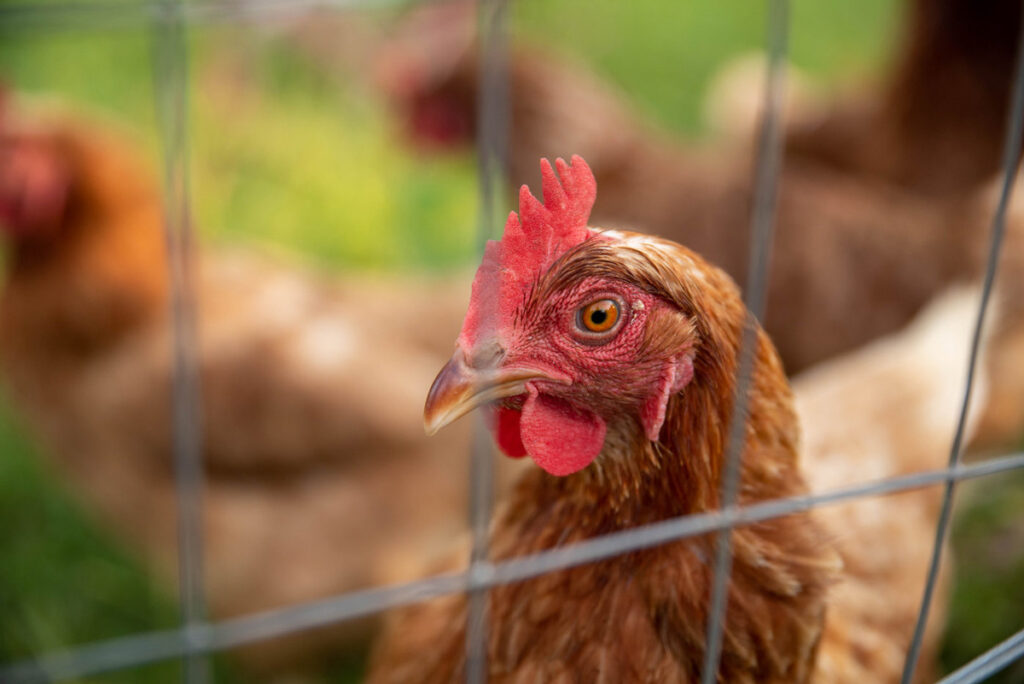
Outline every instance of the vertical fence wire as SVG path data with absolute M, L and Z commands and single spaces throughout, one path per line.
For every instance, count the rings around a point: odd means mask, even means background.
M 507 5 L 506 0 L 478 0 L 479 78 L 477 109 L 477 139 L 480 212 L 478 230 L 478 252 L 482 254 L 485 242 L 495 235 L 500 224 L 501 208 L 501 190 L 504 186 L 508 139 L 508 78 L 506 21 Z M 472 684 L 482 684 L 487 681 L 488 604 L 489 590 L 486 585 L 491 567 L 489 563 L 489 530 L 493 504 L 493 455 L 488 431 L 479 415 L 474 419 L 471 455 L 470 492 L 470 518 L 472 534 L 466 631 L 466 681 Z M 495 282 L 482 285 L 486 287 L 498 287 Z
M 173 326 L 172 445 L 178 508 L 178 541 L 180 606 L 182 623 L 188 628 L 203 624 L 206 617 L 203 583 L 202 524 L 201 502 L 203 482 L 200 425 L 199 372 L 196 345 L 196 320 L 192 260 L 192 230 L 190 218 L 187 135 L 188 58 L 182 0 L 160 0 L 153 29 L 153 65 L 154 87 L 164 163 L 165 226 L 170 289 L 170 303 Z M 202 684 L 209 680 L 208 661 L 204 656 L 186 651 L 183 663 L 183 680 L 188 683 Z
M 722 476 L 720 508 L 724 510 L 734 507 L 737 498 L 741 475 L 741 457 L 746 439 L 748 398 L 757 348 L 758 321 L 763 318 L 766 295 L 778 183 L 782 152 L 780 124 L 788 33 L 788 0 L 769 0 L 767 32 L 768 59 L 759 130 L 752 210 L 748 272 L 745 289 L 746 320 L 741 338 L 737 376 Z M 717 535 L 714 572 L 708 615 L 702 678 L 702 684 L 712 684 L 717 680 L 732 564 L 732 527 L 721 530 Z
M 992 234 L 977 317 L 973 331 L 967 368 L 965 389 L 948 463 L 950 469 L 959 464 L 962 455 L 965 430 L 986 315 L 996 274 L 1005 231 L 1007 209 L 1018 172 L 1024 124 L 1024 18 L 1022 18 L 1017 47 L 1017 58 L 1011 103 L 1007 121 L 1002 163 L 1003 182 L 992 222 Z M 945 485 L 927 578 L 913 635 L 904 665 L 902 684 L 910 684 L 915 672 L 941 562 L 944 543 L 950 523 L 955 482 L 949 481 Z

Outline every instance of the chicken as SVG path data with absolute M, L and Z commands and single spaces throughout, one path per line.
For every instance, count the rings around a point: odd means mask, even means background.
M 901 154 L 906 173 L 882 173 L 875 163 L 839 163 L 833 149 L 848 139 L 853 155 L 870 147 L 843 136 L 829 121 L 838 116 L 833 110 L 823 117 L 800 111 L 786 116 L 791 123 L 781 176 L 765 326 L 791 375 L 899 329 L 949 284 L 981 274 L 996 197 L 987 190 L 996 171 L 990 148 L 1001 140 L 1003 125 L 990 123 L 996 109 L 1003 118 L 1014 40 L 998 30 L 999 45 L 972 52 L 970 40 L 948 59 L 985 75 L 984 84 L 999 83 L 976 120 L 953 114 L 934 133 L 935 150 L 945 158 L 946 143 L 964 148 L 945 165 L 908 151 L 923 149 L 932 139 L 917 133 Z M 750 204 L 751 150 L 743 145 L 717 149 L 686 144 L 642 119 L 617 90 L 583 69 L 542 50 L 514 47 L 509 64 L 511 121 L 508 177 L 513 185 L 535 181 L 534 159 L 577 152 L 588 159 L 603 193 L 594 208 L 594 220 L 606 226 L 642 229 L 685 244 L 728 272 L 744 288 L 747 271 Z M 389 53 L 389 71 L 403 75 L 386 79 L 398 108 L 415 139 L 436 139 L 437 117 L 473 121 L 477 99 L 477 55 L 469 48 L 460 59 L 440 58 L 434 70 L 402 70 L 402 44 Z M 990 358 L 1008 371 L 992 373 L 1003 401 L 991 405 L 1001 415 L 985 422 L 980 439 L 989 445 L 1013 444 L 1024 430 L 1024 374 L 1012 372 L 1022 336 L 1017 330 L 1024 321 L 1008 316 L 1003 341 L 1008 351 Z M 920 91 L 944 87 L 921 62 L 902 70 Z M 864 136 L 871 139 L 879 125 L 857 113 L 879 104 L 872 100 L 843 118 L 863 126 Z M 1024 273 L 1006 257 L 1001 278 L 1017 290 Z M 924 2 L 915 14 L 916 36 L 932 29 Z M 930 189 L 941 180 L 922 177 L 931 171 L 963 182 L 943 181 L 941 193 Z M 1024 222 L 1010 225 L 1011 243 L 1020 241 Z M 950 135 L 953 123 L 970 135 Z M 970 14 L 966 3 L 958 3 L 956 12 Z M 879 145 L 879 150 L 903 150 L 902 146 Z M 1006 3 L 998 3 L 1004 14 L 1013 12 Z M 955 21 L 943 30 L 957 31 Z M 451 50 L 465 43 L 453 40 Z
M 910 0 L 896 60 L 883 76 L 879 91 L 840 99 L 825 116 L 793 126 L 789 135 L 789 153 L 817 160 L 842 172 L 874 178 L 937 198 L 952 193 L 961 193 L 988 182 L 1000 164 L 1021 22 L 1021 4 L 1015 0 L 993 0 L 982 4 L 968 0 Z
M 686 248 L 657 238 L 585 227 L 595 187 L 582 158 L 559 166 L 562 186 L 544 164 L 544 207 L 524 189 L 501 242 L 488 245 L 454 355 L 432 385 L 424 412 L 427 430 L 434 431 L 479 406 L 489 413 L 496 441 L 507 456 L 529 456 L 540 468 L 524 474 L 496 514 L 490 541 L 493 561 L 501 561 L 658 520 L 716 509 L 744 310 L 730 278 Z M 719 681 L 896 682 L 901 673 L 928 567 L 940 493 L 935 487 L 885 498 L 870 498 L 737 529 Z M 939 299 L 906 330 L 797 377 L 792 395 L 768 338 L 759 330 L 743 456 L 740 500 L 743 504 L 945 466 L 963 390 L 963 374 L 949 371 L 965 364 L 978 291 L 963 289 Z M 713 541 L 698 537 L 491 589 L 487 640 L 490 681 L 697 681 L 703 656 Z M 374 652 L 371 683 L 454 681 L 462 675 L 465 633 L 465 597 L 455 596 L 397 611 Z M 926 635 L 918 680 L 930 669 L 942 624 L 948 573 L 943 572 Z M 987 383 L 982 372 L 972 407 L 984 405 Z M 971 410 L 967 436 L 976 428 L 978 411 Z
M 579 156 L 570 165 L 558 160 L 561 184 L 549 164 L 542 163 L 544 205 L 522 188 L 519 216 L 510 215 L 502 241 L 488 244 L 455 353 L 431 386 L 423 418 L 431 432 L 478 406 L 485 406 L 501 451 L 513 457 L 528 455 L 540 468 L 524 474 L 497 513 L 490 540 L 493 559 L 502 560 L 673 517 L 716 509 L 741 339 L 748 316 L 733 281 L 690 250 L 662 239 L 586 227 L 596 191 L 593 175 Z M 698 677 L 703 659 L 714 541 L 702 536 L 492 589 L 487 644 L 491 681 L 692 681 Z M 823 630 L 828 591 L 840 568 L 839 557 L 824 527 L 809 513 L 738 528 L 719 676 L 723 681 L 808 682 Z M 798 427 L 789 385 L 769 338 L 759 328 L 742 460 L 741 504 L 806 492 L 798 461 Z M 448 682 L 463 675 L 464 598 L 457 598 L 412 608 L 397 616 L 375 654 L 370 682 Z
M 202 387 L 206 588 L 213 615 L 226 617 L 403 579 L 430 553 L 465 528 L 467 475 L 468 429 L 438 440 L 427 440 L 420 427 L 421 389 L 452 348 L 445 329 L 458 326 L 466 284 L 465 279 L 325 278 L 239 250 L 202 253 L 197 275 L 198 353 Z M 5 110 L 0 135 L 0 224 L 8 249 L 0 302 L 0 362 L 6 389 L 51 458 L 100 520 L 149 556 L 165 579 L 175 576 L 177 544 L 171 425 L 172 353 L 160 196 L 149 168 L 123 136 L 70 114 L 21 110 L 12 102 Z M 274 646 L 255 648 L 250 660 L 262 666 L 324 642 L 304 634 L 279 653 Z M 366 634 L 366 624 L 329 634 L 331 647 Z

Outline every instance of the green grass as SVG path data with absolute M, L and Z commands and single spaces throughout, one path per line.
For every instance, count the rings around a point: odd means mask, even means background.
M 26 658 L 33 654 L 98 639 L 117 637 L 136 631 L 175 626 L 178 614 L 162 587 L 157 586 L 141 564 L 110 538 L 104 529 L 87 516 L 40 459 L 4 401 L 0 408 L 0 517 L 2 532 L 0 571 L 0 663 Z M 147 672 L 146 682 L 172 682 L 181 680 L 175 664 L 166 664 Z M 112 683 L 138 681 L 129 673 L 105 677 L 103 681 Z
M 1024 472 L 1015 472 L 1008 475 L 966 484 L 958 494 L 962 503 L 957 508 L 952 536 L 955 582 L 941 662 L 948 670 L 955 669 L 1016 632 L 1024 628 L 1024 501 Z M 1010 684 L 1024 681 L 1024 659 L 989 681 L 995 684 Z
M 303 58 L 288 41 L 254 29 L 210 28 L 193 31 L 190 38 L 191 81 L 189 117 L 192 187 L 198 226 L 210 240 L 269 244 L 294 249 L 328 266 L 385 268 L 444 267 L 472 260 L 476 214 L 475 183 L 471 155 L 419 158 L 396 146 L 395 127 L 382 104 L 353 89 L 339 86 L 337 77 Z M 761 45 L 763 16 L 746 0 L 703 0 L 681 3 L 652 0 L 624 3 L 614 0 L 520 0 L 514 11 L 516 33 L 536 44 L 551 45 L 590 64 L 613 81 L 655 119 L 686 133 L 699 133 L 700 96 L 711 74 L 730 56 Z M 0 40 L 0 76 L 25 91 L 59 96 L 131 126 L 156 162 L 158 156 L 148 30 L 121 30 L 105 32 L 12 33 Z M 856 6 L 800 0 L 793 5 L 793 60 L 826 84 L 866 73 L 881 59 L 894 12 L 892 0 L 869 0 Z
M 691 135 L 701 132 L 700 101 L 707 82 L 725 60 L 739 53 L 762 49 L 765 42 L 765 3 L 746 0 L 689 0 L 684 2 L 597 0 L 569 0 L 557 3 L 546 0 L 522 0 L 516 4 L 518 31 L 526 37 L 579 56 L 613 81 L 649 114 L 669 127 Z M 854 3 L 796 0 L 792 3 L 790 51 L 791 61 L 825 85 L 862 78 L 884 59 L 899 7 L 891 0 L 869 0 Z
M 217 28 L 192 32 L 190 39 L 192 88 L 189 111 L 192 185 L 197 222 L 207 242 L 256 244 L 291 250 L 330 268 L 443 268 L 472 260 L 477 205 L 472 160 L 469 153 L 437 159 L 411 155 L 396 142 L 395 127 L 381 103 L 302 57 L 286 39 L 257 29 Z M 5 405 L 0 405 L 0 663 L 87 641 L 171 626 L 178 620 L 172 590 L 155 582 L 145 565 L 95 523 L 46 466 Z M 700 135 L 700 96 L 712 73 L 731 55 L 759 48 L 763 41 L 763 4 L 742 0 L 517 0 L 513 14 L 516 35 L 569 53 L 611 79 L 654 119 L 689 136 Z M 148 31 L 121 30 L 108 32 L 4 34 L 0 40 L 0 78 L 23 90 L 60 97 L 127 125 L 156 163 L 158 158 Z M 1004 549 L 1020 547 L 1021 479 L 1004 479 L 962 509 L 953 535 L 960 570 L 942 662 L 953 668 L 1024 625 L 1024 559 Z M 826 86 L 866 78 L 885 56 L 897 11 L 896 0 L 834 1 L 794 0 L 790 50 L 795 63 Z M 96 683 L 181 681 L 176 662 L 88 679 Z M 357 658 L 328 665 L 326 680 L 357 681 L 361 665 Z M 218 682 L 250 681 L 220 659 L 216 665 Z
M 473 257 L 476 208 L 474 169 L 469 155 L 431 160 L 411 157 L 394 144 L 393 128 L 381 103 L 343 93 L 332 79 L 301 59 L 288 43 L 229 29 L 196 30 L 190 41 L 193 79 L 189 115 L 192 186 L 196 220 L 204 236 L 213 241 L 262 243 L 290 248 L 326 265 L 375 268 L 444 267 L 467 262 Z M 149 64 L 148 34 L 120 30 L 112 33 L 5 36 L 0 46 L 0 76 L 29 92 L 58 95 L 132 127 L 156 163 L 159 150 Z M 217 75 L 219 62 L 240 62 L 245 82 L 241 86 Z
M 225 241 L 247 240 L 298 248 L 324 264 L 376 268 L 443 267 L 471 260 L 473 253 L 476 187 L 469 155 L 431 160 L 414 158 L 394 144 L 394 127 L 381 103 L 342 92 L 332 78 L 295 54 L 291 44 L 278 40 L 258 41 L 232 31 L 213 31 L 196 39 L 196 61 L 216 61 L 214 46 L 229 38 L 254 55 L 244 67 L 253 81 L 242 93 L 225 96 L 219 93 L 221 80 L 197 78 L 193 109 L 197 211 L 207 235 Z M 244 112 L 236 98 L 243 98 Z

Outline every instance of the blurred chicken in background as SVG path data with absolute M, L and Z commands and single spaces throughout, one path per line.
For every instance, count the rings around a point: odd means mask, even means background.
M 791 374 L 849 350 L 905 325 L 938 292 L 959 279 L 978 276 L 984 265 L 996 195 L 987 189 L 999 183 L 998 168 L 1019 25 L 1020 3 L 1004 0 L 980 8 L 960 0 L 913 3 L 909 8 L 904 50 L 882 88 L 830 106 L 797 76 L 797 89 L 790 88 L 786 150 L 781 178 L 765 325 Z M 509 65 L 511 121 L 509 151 L 510 184 L 536 183 L 535 159 L 580 154 L 589 161 L 601 188 L 593 219 L 603 225 L 635 227 L 682 242 L 727 270 L 743 286 L 747 271 L 752 169 L 752 146 L 684 144 L 642 117 L 616 88 L 548 50 L 516 44 Z M 466 19 L 435 25 L 416 14 L 381 58 L 381 80 L 406 123 L 411 140 L 429 149 L 444 149 L 471 141 L 478 99 L 478 59 Z M 1008 313 L 991 360 L 997 368 L 994 407 L 979 429 L 979 443 L 1006 446 L 1024 434 L 1024 377 L 1017 370 L 1024 311 Z M 733 113 L 725 129 L 749 144 L 763 89 L 763 70 L 744 57 L 713 81 L 705 111 Z M 1002 262 L 1002 285 L 1019 293 L 1024 279 L 1024 223 L 1012 220 Z M 421 58 L 427 48 L 437 52 L 433 60 Z M 436 37 L 446 27 L 448 40 Z
M 198 353 L 202 384 L 202 437 L 207 477 L 204 500 L 207 591 L 214 613 L 222 617 L 303 601 L 409 577 L 408 569 L 442 541 L 461 533 L 466 505 L 467 426 L 438 440 L 425 439 L 421 418 L 423 390 L 450 349 L 468 284 L 461 279 L 346 278 L 333 280 L 237 251 L 202 252 L 198 272 Z M 8 391 L 58 465 L 103 520 L 154 558 L 165 575 L 173 577 L 177 549 L 170 392 L 173 373 L 161 202 L 154 176 L 128 138 L 82 117 L 7 101 L 0 131 L 0 216 L 9 257 L 0 302 L 0 361 Z M 365 635 L 365 625 L 345 626 L 349 637 Z M 263 648 L 257 657 L 271 659 L 275 651 Z
M 789 153 L 815 160 L 843 172 L 878 179 L 904 189 L 936 198 L 970 191 L 989 182 L 1000 166 L 1021 24 L 1022 4 L 1013 0 L 991 0 L 982 4 L 966 0 L 907 0 L 907 19 L 897 39 L 897 54 L 874 91 L 839 99 L 824 116 L 790 129 Z
M 877 481 L 946 466 L 964 393 L 962 375 L 947 371 L 960 366 L 967 357 L 980 289 L 963 287 L 949 290 L 934 299 L 905 328 L 797 375 L 793 381 L 794 400 L 801 425 L 803 466 L 810 490 L 820 492 L 835 490 L 856 482 Z M 832 533 L 844 565 L 843 577 L 833 586 L 817 666 L 818 680 L 825 682 L 899 682 L 916 619 L 930 562 L 942 492 L 937 486 L 884 497 L 876 497 L 823 507 L 816 514 Z M 955 566 L 947 561 L 941 565 L 915 681 L 934 681 L 939 641 L 946 619 Z M 976 382 L 964 432 L 967 443 L 974 437 L 992 385 L 983 360 Z M 998 321 L 999 305 L 991 312 Z

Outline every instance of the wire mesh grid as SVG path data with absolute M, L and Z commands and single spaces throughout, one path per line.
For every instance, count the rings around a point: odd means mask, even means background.
M 746 303 L 749 314 L 741 345 L 733 422 L 730 426 L 722 484 L 722 508 L 595 537 L 582 542 L 500 562 L 488 560 L 487 538 L 493 495 L 488 436 L 478 423 L 473 443 L 470 510 L 473 545 L 468 570 L 366 590 L 220 621 L 207 620 L 202 585 L 200 493 L 202 486 L 198 372 L 195 343 L 195 296 L 192 290 L 186 115 L 188 89 L 185 32 L 189 24 L 259 21 L 321 9 L 395 5 L 396 0 L 223 0 L 120 2 L 0 5 L 0 31 L 85 29 L 153 26 L 153 70 L 164 162 L 165 219 L 174 327 L 174 456 L 179 506 L 179 568 L 182 623 L 175 629 L 136 634 L 36 656 L 26 661 L 0 664 L 1 682 L 55 681 L 137 666 L 173 658 L 183 658 L 185 682 L 207 682 L 206 654 L 457 593 L 468 593 L 467 681 L 486 682 L 487 593 L 490 588 L 699 535 L 718 533 L 702 682 L 716 681 L 731 562 L 731 532 L 738 527 L 844 502 L 942 485 L 944 489 L 928 575 L 902 677 L 904 684 L 913 680 L 951 515 L 952 501 L 958 482 L 1024 469 L 1024 452 L 965 465 L 961 463 L 966 422 L 985 321 L 1003 241 L 1007 209 L 1017 172 L 1024 123 L 1024 30 L 1022 26 L 1003 151 L 1001 190 L 991 223 L 991 240 L 967 367 L 963 399 L 946 468 L 856 484 L 824 492 L 737 506 L 740 446 L 751 376 L 755 325 L 763 313 L 782 149 L 780 131 L 783 70 L 789 26 L 789 0 L 767 0 L 766 50 L 769 55 L 758 138 Z M 478 148 L 481 242 L 495 232 L 501 212 L 497 199 L 506 157 L 508 114 L 506 0 L 478 0 L 482 74 Z M 942 684 L 980 682 L 1024 656 L 1023 629 L 942 679 Z

